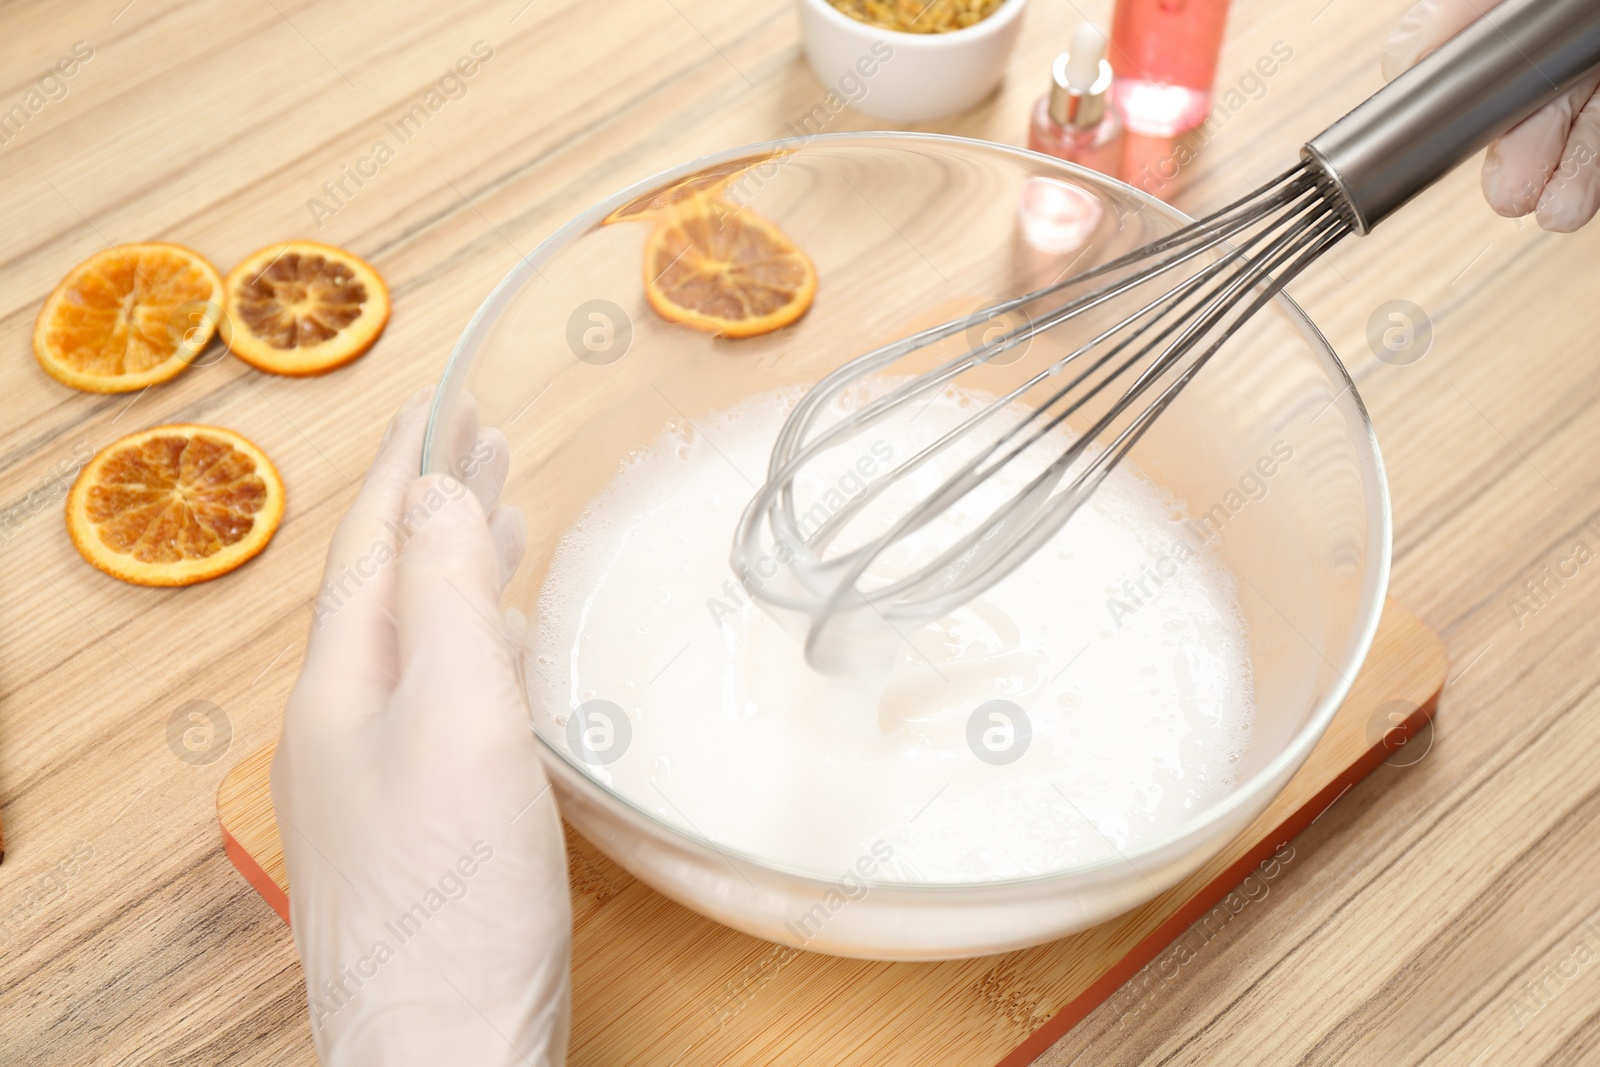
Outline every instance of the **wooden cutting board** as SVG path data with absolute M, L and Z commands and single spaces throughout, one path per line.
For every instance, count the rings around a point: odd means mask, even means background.
M 1207 939 L 1275 875 L 1272 855 L 1382 761 L 1412 762 L 1402 745 L 1428 722 L 1449 669 L 1444 647 L 1435 633 L 1390 600 L 1373 646 L 1345 704 L 1299 774 L 1249 829 L 1187 880 L 1131 913 L 1048 945 L 993 957 L 933 964 L 877 963 L 824 956 L 767 943 L 723 927 L 666 899 L 634 879 L 567 826 L 574 920 L 572 1032 L 568 1062 L 575 1065 L 887 1064 L 1023 1067 L 1176 940 Z M 239 763 L 219 787 L 218 808 L 226 854 L 268 903 L 288 922 L 288 883 L 269 792 L 270 746 Z

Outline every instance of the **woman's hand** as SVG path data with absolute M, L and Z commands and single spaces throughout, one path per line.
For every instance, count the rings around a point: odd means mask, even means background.
M 506 475 L 506 446 L 499 434 L 457 425 L 471 447 L 462 475 L 417 477 L 429 392 L 414 397 L 393 420 L 357 498 L 332 539 L 303 670 L 290 698 L 272 774 L 272 790 L 289 876 L 293 935 L 304 967 L 315 1045 L 326 1064 L 561 1064 L 564 1058 L 568 1018 L 570 913 L 561 825 L 538 758 L 517 670 L 523 619 L 499 615 L 498 598 L 523 553 L 523 525 L 517 510 L 492 504 Z
M 1594 95 L 1600 84 L 1600 72 L 1588 76 L 1489 146 L 1482 171 L 1482 186 L 1486 200 L 1501 216 L 1518 217 L 1534 212 L 1539 226 L 1548 231 L 1571 232 L 1586 224 L 1600 207 L 1600 99 Z M 1391 35 L 1381 56 L 1384 79 L 1392 80 L 1479 17 L 1492 17 L 1496 0 L 1422 0 L 1409 9 Z

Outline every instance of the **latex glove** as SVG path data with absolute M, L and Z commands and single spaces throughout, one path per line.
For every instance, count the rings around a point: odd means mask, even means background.
M 424 391 L 396 415 L 354 503 L 332 539 L 304 667 L 290 698 L 272 774 L 272 791 L 289 875 L 292 930 L 305 972 L 314 1039 L 322 1062 L 329 1065 L 560 1064 L 564 1061 L 569 1003 L 570 910 L 561 826 L 535 747 L 516 663 L 523 622 L 500 618 L 498 597 L 523 552 L 523 524 L 517 510 L 494 506 L 487 519 L 478 498 L 493 502 L 505 477 L 506 445 L 498 433 L 476 434 L 475 416 L 453 431 L 477 438 L 464 480 L 417 475 L 429 393 Z
M 1591 74 L 1489 146 L 1481 173 L 1484 196 L 1496 213 L 1517 218 L 1533 212 L 1541 229 L 1571 233 L 1589 221 L 1600 207 L 1600 99 L 1595 96 L 1600 74 Z M 1382 54 L 1382 74 L 1390 81 L 1493 7 L 1499 0 L 1422 0 L 1405 13 L 1388 40 Z

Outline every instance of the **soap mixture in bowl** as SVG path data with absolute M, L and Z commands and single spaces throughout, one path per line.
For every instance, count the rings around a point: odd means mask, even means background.
M 806 665 L 800 641 L 758 606 L 728 563 L 732 529 L 764 474 L 777 430 L 800 394 L 788 391 L 756 396 L 712 418 L 670 424 L 650 447 L 635 451 L 564 536 L 543 586 L 531 632 L 528 680 L 537 728 L 596 778 L 640 808 L 722 849 L 833 877 L 868 854 L 879 861 L 877 880 L 936 883 L 984 882 L 1048 873 L 1099 861 L 1161 839 L 1230 792 L 1254 719 L 1249 649 L 1232 576 L 1182 528 L 1182 508 L 1124 462 L 1055 539 L 975 601 L 922 628 L 904 632 L 890 668 L 867 677 L 825 677 Z M 871 479 L 969 415 L 973 397 L 951 390 L 933 400 L 911 424 L 891 423 L 868 431 L 805 490 L 826 511 L 859 493 Z

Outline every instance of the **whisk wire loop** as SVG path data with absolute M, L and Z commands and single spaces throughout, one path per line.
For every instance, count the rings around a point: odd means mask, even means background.
M 799 401 L 777 437 L 763 485 L 740 518 L 731 561 L 757 598 L 807 618 L 807 653 L 812 659 L 830 624 L 844 614 L 866 610 L 895 628 L 936 618 L 999 582 L 1058 532 L 1215 354 L 1293 278 L 1352 229 L 1314 166 L 1301 162 L 1264 187 L 1143 247 L 984 309 L 990 318 L 1037 306 L 1023 322 L 903 379 L 892 373 L 903 360 L 927 360 L 930 347 L 971 329 L 975 317 L 944 322 L 865 353 L 826 376 Z M 940 433 L 828 513 L 802 512 L 795 482 L 819 459 L 874 426 L 926 406 L 970 372 L 1048 332 L 1093 314 L 1101 318 L 1071 350 L 1029 370 L 996 396 L 984 395 L 974 414 Z M 937 486 L 895 512 L 883 531 L 835 551 L 843 535 L 923 472 L 940 477 Z M 882 574 L 885 553 L 942 520 L 957 528 L 937 531 L 932 555 L 903 574 Z M 794 564 L 789 582 L 747 581 L 779 544 Z M 979 505 L 976 494 L 1009 471 L 1024 472 L 1018 488 L 1002 488 L 999 503 Z M 847 391 L 875 378 L 876 395 L 840 414 Z M 965 500 L 982 513 L 976 523 L 953 512 Z
M 1255 236 L 1197 277 L 1203 281 L 1219 279 L 1215 287 L 1200 294 L 1195 306 L 1174 320 L 1082 394 L 1070 396 L 1075 389 L 1181 303 L 1174 303 L 1031 410 L 1006 435 L 981 452 L 884 534 L 839 560 L 848 564 L 824 609 L 836 610 L 846 589 L 854 587 L 881 549 L 919 529 L 1059 427 L 1068 418 L 1133 367 L 1147 364 L 1142 373 L 1095 423 L 1026 486 L 995 510 L 982 526 L 964 536 L 915 573 L 872 591 L 868 598 L 891 605 L 885 615 L 899 615 L 895 602 L 917 595 L 916 616 L 964 601 L 999 581 L 1060 528 L 1227 337 L 1220 339 L 1093 458 L 1087 469 L 1060 494 L 1050 495 L 1067 471 L 1105 431 L 1234 307 L 1233 302 L 1339 223 L 1321 212 L 1308 209 Z M 1156 300 L 1057 362 L 1068 363 L 1160 303 Z M 1029 436 L 996 460 L 992 453 L 1069 396 L 1071 401 L 1033 428 Z M 1246 259 L 1244 252 L 1275 234 L 1280 240 L 1275 250 L 1261 260 Z M 1178 334 L 1152 362 L 1148 354 L 1177 330 Z

